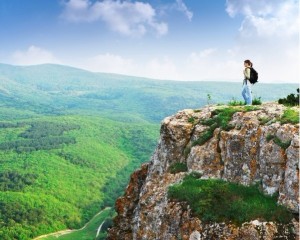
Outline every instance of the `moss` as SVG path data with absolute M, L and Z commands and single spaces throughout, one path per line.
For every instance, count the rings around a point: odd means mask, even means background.
M 222 109 L 218 109 L 214 110 L 211 114 L 212 118 L 205 120 L 202 121 L 201 124 L 205 125 L 210 127 L 202 134 L 201 134 L 197 140 L 193 142 L 193 146 L 198 145 L 202 145 L 207 142 L 207 141 L 213 137 L 214 130 L 217 128 L 221 128 L 221 130 L 229 131 L 230 130 L 234 128 L 234 126 L 229 124 L 230 121 L 232 117 L 232 115 L 240 110 L 239 108 L 224 108 Z
M 229 131 L 235 128 L 235 125 L 231 124 L 228 124 L 222 128 L 222 130 L 227 131 Z
M 190 117 L 188 120 L 188 122 L 194 124 L 195 122 L 195 118 L 194 117 Z
M 191 151 L 191 146 L 186 146 L 183 152 L 183 153 L 185 157 L 186 159 L 188 155 L 189 155 Z
M 269 134 L 266 138 L 267 142 L 271 142 L 269 141 L 273 140 L 273 142 L 282 148 L 286 150 L 290 145 L 291 144 L 291 140 L 290 140 L 286 142 L 283 141 L 276 136 L 274 135 Z
M 260 125 L 264 125 L 271 121 L 273 119 L 265 117 L 258 118 L 259 122 L 260 120 Z
M 207 142 L 207 141 L 213 137 L 213 134 L 214 128 L 211 128 L 209 129 L 202 134 L 201 135 L 196 141 L 194 141 L 192 145 L 194 146 L 196 145 L 200 145 L 200 146 Z
M 198 172 L 194 171 L 192 171 L 189 175 L 194 178 L 196 179 L 200 179 L 202 176 L 202 174 Z
M 276 144 L 282 148 L 286 150 L 290 145 L 291 144 L 291 140 L 287 141 L 288 142 L 283 142 L 282 140 L 275 136 L 273 142 L 274 140 L 275 145 Z
M 245 222 L 257 219 L 265 221 L 274 221 L 282 223 L 289 223 L 293 217 L 292 215 L 285 207 L 277 205 L 277 196 L 267 196 L 260 192 L 258 186 L 246 186 L 215 179 L 204 180 L 192 175 L 189 175 L 184 178 L 183 182 L 169 187 L 168 194 L 168 198 L 175 201 L 183 201 L 188 203 L 192 210 L 193 215 L 205 222 L 232 222 L 239 225 Z
M 211 118 L 201 121 L 200 122 L 202 125 L 209 126 L 209 127 L 206 131 L 201 134 L 197 140 L 193 142 L 192 146 L 198 145 L 202 145 L 212 138 L 215 128 L 219 128 L 224 131 L 230 131 L 230 130 L 235 128 L 235 126 L 231 124 L 229 124 L 234 113 L 239 112 L 246 112 L 259 110 L 259 108 L 255 106 L 244 106 L 242 107 L 228 107 L 219 109 L 215 109 L 215 110 L 211 112 Z
M 274 139 L 275 136 L 270 134 L 268 134 L 266 138 L 267 142 L 272 141 L 270 140 Z
M 172 163 L 174 164 L 170 165 L 169 170 L 170 173 L 175 174 L 181 172 L 187 172 L 188 170 L 187 165 L 186 163 L 182 163 L 176 162 L 177 163 Z

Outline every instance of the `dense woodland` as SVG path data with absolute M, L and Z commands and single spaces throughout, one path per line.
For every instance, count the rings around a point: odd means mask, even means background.
M 65 116 L 48 116 L 18 124 L 8 124 L 4 121 L 0 130 L 1 147 L 0 156 L 1 171 L 0 176 L 0 239 L 11 239 L 18 236 L 24 236 L 19 239 L 28 239 L 46 233 L 68 228 L 79 228 L 101 209 L 107 206 L 113 206 L 117 197 L 121 195 L 128 181 L 129 174 L 143 162 L 147 161 L 156 145 L 158 134 L 158 126 L 153 124 L 122 123 L 97 117 Z
M 139 167 L 141 163 L 148 161 L 156 146 L 159 136 L 160 121 L 166 116 L 185 108 L 198 108 L 209 103 L 226 103 L 233 99 L 240 98 L 241 83 L 181 82 L 161 81 L 109 74 L 98 74 L 58 65 L 46 65 L 27 67 L 18 67 L 0 64 L 0 236 L 0 240 L 20 239 L 25 240 L 47 233 L 68 228 L 80 228 L 93 216 L 106 206 L 114 206 L 115 199 L 122 194 L 132 172 Z M 294 91 L 295 85 L 291 84 L 273 85 L 260 83 L 252 89 L 257 96 L 261 96 L 263 101 L 275 100 Z

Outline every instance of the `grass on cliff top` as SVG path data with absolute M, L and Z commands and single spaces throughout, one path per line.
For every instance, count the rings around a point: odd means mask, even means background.
M 210 127 L 193 143 L 193 146 L 198 145 L 202 145 L 206 142 L 213 137 L 213 133 L 216 128 L 220 128 L 223 130 L 229 130 L 234 126 L 232 126 L 228 124 L 231 119 L 233 114 L 238 111 L 240 110 L 240 108 L 236 108 L 228 107 L 229 108 L 217 109 L 212 112 L 212 117 L 209 119 L 202 121 L 201 124 L 205 125 Z
M 200 123 L 209 127 L 206 131 L 201 134 L 197 140 L 193 142 L 193 146 L 198 145 L 202 145 L 207 142 L 207 141 L 213 137 L 213 133 L 215 129 L 220 128 L 221 130 L 228 131 L 234 128 L 234 126 L 228 123 L 231 121 L 231 120 L 234 113 L 239 112 L 246 112 L 259 110 L 259 108 L 255 106 L 251 106 L 235 107 L 231 106 L 231 107 L 216 109 L 211 113 L 211 118 L 201 121 Z
M 197 179 L 195 176 L 189 175 L 184 178 L 183 182 L 169 187 L 168 194 L 168 199 L 187 202 L 191 208 L 194 215 L 198 217 L 205 222 L 232 222 L 238 225 L 256 219 L 264 221 L 274 221 L 282 223 L 286 223 L 290 222 L 293 216 L 285 207 L 277 205 L 276 196 L 267 196 L 260 192 L 257 186 L 245 186 L 233 183 L 226 182 L 222 180 L 211 179 L 207 180 Z
M 228 106 L 242 106 L 246 105 L 246 102 L 237 100 L 234 98 L 228 102 Z M 256 98 L 256 96 L 252 101 L 252 105 L 260 105 L 262 104 L 261 97 Z
M 283 115 L 282 116 L 280 120 L 281 124 L 290 123 L 295 124 L 299 123 L 299 112 L 290 108 L 289 108 L 285 110 Z

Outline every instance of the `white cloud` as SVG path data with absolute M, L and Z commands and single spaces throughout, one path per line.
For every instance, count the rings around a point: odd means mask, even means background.
M 128 58 L 115 54 L 110 53 L 100 54 L 86 60 L 82 63 L 76 66 L 92 71 L 97 72 L 117 73 L 121 74 L 159 79 L 178 80 L 216 80 L 223 81 L 235 79 L 239 76 L 242 78 L 242 72 L 243 62 L 237 62 L 231 59 L 224 59 L 223 53 L 214 48 L 207 49 L 204 49 L 198 53 L 194 52 L 182 59 L 181 61 L 177 62 L 169 56 L 159 56 L 148 59 L 140 59 L 140 60 Z M 219 62 L 215 60 L 219 58 Z
M 226 10 L 228 14 L 232 17 L 234 17 L 238 14 L 249 15 L 268 16 L 273 10 L 273 5 L 282 2 L 282 0 L 271 0 L 273 1 L 267 0 L 258 0 L 260 1 L 246 0 L 241 1 L 239 0 L 227 0 L 226 3 Z
M 177 10 L 178 10 L 184 13 L 188 19 L 190 21 L 191 21 L 193 16 L 193 12 L 190 11 L 187 7 L 183 1 L 184 0 L 176 0 L 177 7 L 176 5 Z
M 165 57 L 158 58 L 154 58 L 145 64 L 144 68 L 140 68 L 144 70 L 140 73 L 142 77 L 144 75 L 150 78 L 158 79 L 173 80 L 180 80 L 181 78 L 180 74 L 178 73 L 178 69 L 174 62 L 173 62 L 171 58 L 164 56 Z
M 269 1 L 271 0 L 251 1 L 248 0 L 244 1 L 228 0 L 227 12 L 232 17 L 239 13 L 245 17 L 240 29 L 241 34 L 248 36 L 253 33 L 258 36 L 270 36 L 283 37 L 298 34 L 299 28 L 299 15 L 298 2 L 293 0 L 279 0 Z
M 215 53 L 217 50 L 216 48 L 208 48 L 210 49 L 205 49 L 200 52 L 199 57 L 204 58 L 209 56 Z
M 71 0 L 67 3 L 67 7 L 69 7 L 69 11 L 71 9 L 74 11 L 80 11 L 84 10 L 88 8 L 90 4 L 91 3 L 85 0 Z
M 194 15 L 192 11 L 187 7 L 183 0 L 176 0 L 171 3 L 163 4 L 158 7 L 159 15 L 161 16 L 165 16 L 169 14 L 169 13 L 173 14 L 173 12 L 179 12 L 183 14 L 189 21 L 192 21 L 193 15 Z
M 260 80 L 266 82 L 286 81 L 298 82 L 299 78 L 299 35 L 300 18 L 299 13 L 299 2 L 295 0 L 262 0 L 258 1 L 246 0 L 227 0 L 226 5 L 226 12 L 232 17 L 240 15 L 244 18 L 238 32 L 238 40 L 236 46 L 231 49 L 231 56 L 235 56 L 235 59 L 243 60 L 247 58 L 251 59 L 259 70 L 260 75 Z
M 184 73 L 187 79 L 185 80 L 203 80 L 230 81 L 235 79 L 239 79 L 239 75 L 242 79 L 242 70 L 243 62 L 239 62 L 230 57 L 229 56 L 228 52 L 216 49 L 217 48 L 210 48 L 208 49 L 204 49 L 198 53 L 196 52 L 191 53 L 187 58 L 186 63 L 182 64 Z
M 101 72 L 122 74 L 134 76 L 146 77 L 150 78 L 159 79 L 166 79 L 179 80 L 180 78 L 175 65 L 170 58 L 166 56 L 162 57 L 153 58 L 148 60 L 143 61 L 139 61 L 128 58 L 123 57 L 119 55 L 110 53 L 106 53 L 104 54 L 100 54 L 96 56 L 90 58 L 81 63 L 75 64 L 79 67 L 95 72 Z
M 40 48 L 36 46 L 32 45 L 28 49 L 24 51 L 20 51 L 20 50 L 14 52 L 11 57 L 12 61 L 13 64 L 22 65 L 33 65 L 47 63 L 60 63 L 60 62 L 50 51 Z
M 136 68 L 132 59 L 121 57 L 121 56 L 109 53 L 105 53 L 107 54 L 100 54 L 96 56 L 92 57 L 88 59 L 82 64 L 80 64 L 80 67 L 91 71 L 98 72 L 117 73 L 119 74 L 132 75 L 135 69 Z
M 158 21 L 156 15 L 156 11 L 149 3 L 114 0 L 97 1 L 93 3 L 89 0 L 70 0 L 64 3 L 65 7 L 62 17 L 67 20 L 73 22 L 92 22 L 100 20 L 106 23 L 111 30 L 127 36 L 141 36 L 150 31 L 154 31 L 158 35 L 165 35 L 168 31 L 168 27 L 167 23 Z

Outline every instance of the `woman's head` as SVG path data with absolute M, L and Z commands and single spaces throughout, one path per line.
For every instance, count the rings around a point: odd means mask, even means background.
M 244 66 L 247 67 L 252 67 L 253 65 L 251 61 L 249 60 L 245 60 L 244 62 Z

